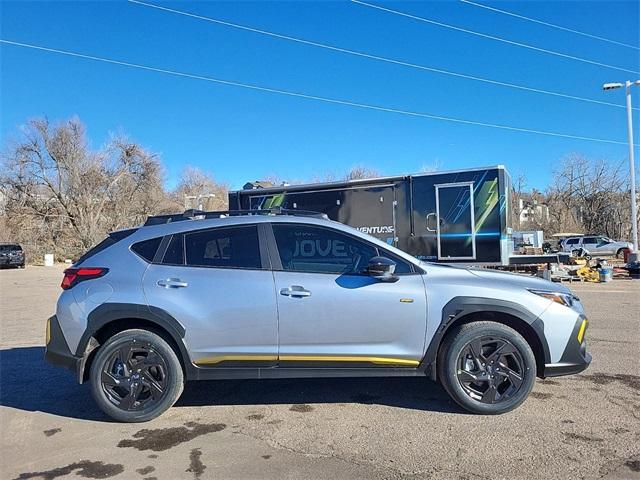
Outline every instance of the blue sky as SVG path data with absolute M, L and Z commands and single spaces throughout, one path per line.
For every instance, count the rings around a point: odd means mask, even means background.
M 167 183 L 171 187 L 185 165 L 199 166 L 235 188 L 248 181 L 274 174 L 284 179 L 312 178 L 328 172 L 341 173 L 359 163 L 388 174 L 411 173 L 436 166 L 443 170 L 505 163 L 513 175 L 525 173 L 530 187 L 542 188 L 550 181 L 550 171 L 562 156 L 573 151 L 618 162 L 627 160 L 627 146 L 514 132 L 323 103 L 85 60 L 2 44 L 1 48 L 1 131 L 3 143 L 30 117 L 45 116 L 57 121 L 77 114 L 86 125 L 93 147 L 99 147 L 118 128 L 161 156 L 167 171 Z M 625 109 L 525 92 L 346 55 L 193 19 L 122 1 L 96 2 L 2 1 L 1 38 L 220 79 L 386 107 L 491 123 L 627 142 Z M 604 93 L 599 89 L 603 82 L 633 79 L 633 74 L 528 50 L 418 22 L 349 2 L 180 2 L 154 3 L 201 15 L 353 50 L 477 76 L 619 104 L 625 103 L 622 91 Z M 451 0 L 432 2 L 386 2 L 379 5 L 466 28 L 632 70 L 640 70 L 640 51 L 560 31 Z M 640 44 L 640 2 L 557 1 L 488 2 L 488 5 L 634 45 Z M 640 108 L 640 88 L 635 88 L 634 103 Z M 633 119 L 640 125 L 638 110 Z

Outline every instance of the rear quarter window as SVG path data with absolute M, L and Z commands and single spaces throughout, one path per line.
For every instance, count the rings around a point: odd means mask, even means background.
M 174 234 L 171 239 L 164 254 L 162 261 L 163 264 L 172 265 L 184 265 L 184 236 L 181 234 Z
M 78 259 L 75 263 L 79 264 L 85 261 L 94 256 L 100 252 L 113 245 L 123 239 L 134 233 L 138 228 L 132 228 L 134 229 L 121 230 L 110 233 L 105 239 L 90 249 Z
M 153 260 L 159 247 L 162 240 L 162 236 L 157 238 L 151 239 L 135 243 L 131 246 L 131 250 L 148 262 L 153 262 Z

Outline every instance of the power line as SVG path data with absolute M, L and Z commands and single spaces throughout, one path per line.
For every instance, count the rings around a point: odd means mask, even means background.
M 539 47 L 502 38 L 463 28 L 422 17 L 405 13 L 400 11 L 387 8 L 359 0 L 349 0 L 353 3 L 358 4 L 415 20 L 427 23 L 473 35 L 488 39 L 497 41 L 516 46 L 564 58 L 594 65 L 640 75 L 640 72 L 579 57 Z
M 250 84 L 220 79 L 213 77 L 187 73 L 112 59 L 36 45 L 13 41 L 0 38 L 0 43 L 10 45 L 91 60 L 177 76 L 211 82 L 224 85 L 244 88 L 259 91 L 324 102 L 385 112 L 432 119 L 456 123 L 487 127 L 519 132 L 537 134 L 549 136 L 613 144 L 627 145 L 627 142 L 546 131 L 468 120 L 425 113 L 391 108 L 307 94 L 282 90 Z
M 402 66 L 471 80 L 537 93 L 608 106 L 612 107 L 625 108 L 624 105 L 587 98 L 521 85 L 450 71 L 395 59 L 347 49 L 290 36 L 246 26 L 196 14 L 152 4 L 138 0 L 129 0 L 129 2 L 148 7 L 213 23 L 281 39 L 347 54 Z
M 629 48 L 640 50 L 640 47 L 599 36 L 547 22 L 496 8 L 469 0 L 460 0 L 461 2 L 478 7 L 506 15 L 543 25 L 561 30 L 580 35 L 594 39 Z

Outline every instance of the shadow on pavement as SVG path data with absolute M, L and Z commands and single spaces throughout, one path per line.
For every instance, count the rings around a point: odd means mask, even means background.
M 458 413 L 463 412 L 448 396 L 440 386 L 423 377 L 407 377 L 403 378 L 374 378 L 235 380 L 189 382 L 175 407 L 206 406 L 327 403 L 356 403 L 385 405 L 394 407 L 437 412 Z M 110 421 L 94 404 L 87 384 L 78 385 L 70 372 L 52 366 L 44 362 L 44 347 L 22 347 L 0 350 L 0 405 L 27 411 L 38 411 L 71 418 L 99 421 Z
M 399 377 L 389 378 L 379 377 L 377 378 L 342 378 L 288 379 L 202 381 L 189 383 L 176 406 L 233 405 L 320 404 L 352 403 L 385 405 L 392 407 L 426 411 L 449 413 L 465 413 L 453 402 L 440 385 L 431 381 L 425 377 Z
M 52 366 L 44 361 L 44 347 L 20 347 L 0 350 L 0 405 L 23 410 L 44 412 L 67 417 L 91 420 L 108 420 L 93 402 L 88 386 L 77 384 L 71 372 Z

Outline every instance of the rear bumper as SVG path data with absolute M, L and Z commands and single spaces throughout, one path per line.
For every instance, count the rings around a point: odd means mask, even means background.
M 580 315 L 572 332 L 564 352 L 559 362 L 546 364 L 544 370 L 542 378 L 569 375 L 579 373 L 585 370 L 590 364 L 592 360 L 592 356 L 586 351 L 586 340 L 585 336 L 586 326 L 582 330 L 582 338 L 578 338 L 584 321 L 588 323 L 585 315 Z
M 22 266 L 26 263 L 25 262 L 24 258 L 11 258 L 3 257 L 5 258 L 0 258 L 0 266 Z
M 78 376 L 82 362 L 82 358 L 74 355 L 70 350 L 67 344 L 56 316 L 54 315 L 47 320 L 46 344 L 45 351 L 45 360 L 49 363 L 56 366 L 65 368 L 74 372 Z

